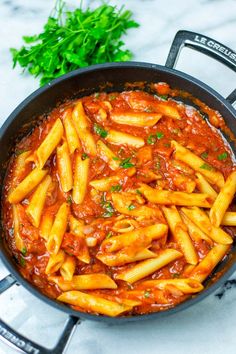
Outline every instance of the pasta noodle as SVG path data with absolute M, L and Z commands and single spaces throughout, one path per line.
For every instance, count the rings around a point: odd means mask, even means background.
M 75 311 L 110 316 L 134 316 L 169 309 L 195 296 L 204 289 L 206 278 L 218 279 L 218 265 L 230 253 L 235 234 L 236 218 L 234 195 L 236 188 L 236 169 L 233 153 L 225 140 L 212 125 L 220 114 L 191 96 L 191 100 L 199 106 L 199 111 L 175 100 L 177 96 L 189 97 L 165 83 L 144 84 L 140 90 L 128 85 L 126 92 L 100 92 L 66 101 L 41 118 L 31 132 L 16 144 L 15 149 L 6 169 L 2 195 L 2 210 L 3 238 L 22 275 L 49 297 L 67 304 Z M 200 112 L 206 112 L 211 124 L 201 117 Z
M 231 203 L 233 198 L 236 191 L 236 171 L 235 171 L 230 174 L 221 190 L 216 199 L 211 209 L 209 214 L 210 220 L 213 226 L 219 227 L 226 211 Z

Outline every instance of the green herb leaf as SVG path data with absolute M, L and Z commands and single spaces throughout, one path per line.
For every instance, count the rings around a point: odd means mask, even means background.
M 120 167 L 125 168 L 123 169 L 129 168 L 134 166 L 134 164 L 130 162 L 131 158 L 130 156 L 129 158 L 127 158 L 121 161 L 119 165 Z
M 111 187 L 111 192 L 117 192 L 121 190 L 122 188 L 122 186 L 118 184 L 119 185 L 115 185 Z
M 19 262 L 20 260 L 20 265 L 23 267 L 25 267 L 25 263 L 26 264 L 25 260 L 21 255 Z
M 141 194 L 140 190 L 137 189 L 136 192 L 137 194 L 142 195 L 142 192 Z
M 103 138 L 106 138 L 108 134 L 108 132 L 102 128 L 102 127 L 95 123 L 94 126 L 94 132 Z
M 106 200 L 106 196 L 105 193 L 103 193 L 101 201 L 101 204 L 104 210 L 105 210 L 105 214 L 104 212 L 103 217 L 109 217 L 113 216 L 114 210 L 112 205 L 111 202 L 110 202 Z
M 70 194 L 67 198 L 67 202 L 70 206 L 72 204 L 73 200 L 72 201 L 72 197 Z
M 108 238 L 112 237 L 112 235 L 113 235 L 111 231 L 106 235 L 106 239 L 110 239 Z
M 172 276 L 172 278 L 179 278 L 180 277 L 180 273 L 173 273 Z
M 208 157 L 208 153 L 206 151 L 202 153 L 201 156 L 202 158 L 206 159 Z
M 114 156 L 114 157 L 111 158 L 116 161 L 121 160 L 119 158 Z
M 205 163 L 204 164 L 200 166 L 200 168 L 211 171 L 212 170 L 214 169 L 209 165 L 210 164 Z
M 84 160 L 90 157 L 85 153 L 84 152 L 81 156 L 81 159 Z
M 228 153 L 226 152 L 223 153 L 218 155 L 217 158 L 220 162 L 221 161 L 227 159 L 228 155 Z
M 29 73 L 36 77 L 40 76 L 40 85 L 43 85 L 62 75 L 78 68 L 94 64 L 107 62 L 126 61 L 132 59 L 132 54 L 128 49 L 124 49 L 124 42 L 120 39 L 126 33 L 128 29 L 140 26 L 131 19 L 132 13 L 122 7 L 119 9 L 115 6 L 110 5 L 106 3 L 93 10 L 89 8 L 83 10 L 82 6 L 72 11 L 66 11 L 63 0 L 58 0 L 55 7 L 54 13 L 48 19 L 41 33 L 33 36 L 23 36 L 24 45 L 19 50 L 12 48 L 11 51 L 13 62 L 13 68 L 17 63 L 23 68 L 27 69 Z
M 156 143 L 157 139 L 156 135 L 151 134 L 151 135 L 148 136 L 147 140 L 147 144 L 152 145 L 154 145 Z
M 160 98 L 166 101 L 168 99 L 168 95 L 158 95 Z
M 25 247 L 23 247 L 21 251 L 22 255 L 25 256 L 26 256 L 27 252 L 27 248 Z
M 159 139 L 159 140 L 164 137 L 164 134 L 161 132 L 156 132 L 157 139 Z
M 132 210 L 136 208 L 135 205 L 131 204 L 126 208 L 131 211 Z
M 144 297 L 147 298 L 151 297 L 150 296 L 150 291 L 147 291 L 147 289 L 144 293 Z

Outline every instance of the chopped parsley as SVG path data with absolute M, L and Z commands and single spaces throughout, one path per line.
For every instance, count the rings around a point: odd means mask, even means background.
M 121 160 L 117 157 L 116 156 L 112 157 L 112 159 L 116 161 Z
M 71 205 L 73 201 L 72 202 L 72 197 L 70 194 L 67 198 L 67 202 L 70 206 Z
M 125 169 L 129 168 L 134 167 L 134 164 L 130 162 L 131 158 L 130 156 L 129 158 L 127 158 L 121 161 L 119 165 L 121 167 Z
M 161 99 L 166 100 L 168 99 L 168 95 L 158 95 Z
M 105 211 L 103 215 L 103 217 L 109 217 L 113 216 L 114 210 L 112 205 L 111 202 L 107 201 L 106 198 L 105 193 L 103 193 L 101 203 L 102 206 Z
M 25 259 L 21 256 L 19 261 L 21 266 L 24 267 L 25 267 L 26 261 L 25 263 Z
M 223 153 L 218 155 L 217 158 L 220 162 L 221 161 L 227 159 L 228 155 L 228 153 L 226 152 Z
M 118 184 L 119 185 L 115 185 L 111 187 L 111 192 L 117 192 L 121 190 L 122 188 L 122 186 Z
M 131 204 L 126 208 L 131 211 L 132 210 L 136 208 L 134 204 Z
M 25 256 L 26 256 L 27 252 L 27 248 L 25 247 L 23 247 L 21 251 L 22 255 Z
M 159 140 L 164 137 L 164 134 L 161 132 L 157 132 L 154 134 L 149 135 L 147 139 L 147 143 L 150 145 L 152 145 L 156 143 L 157 139 Z
M 110 239 L 108 238 L 112 237 L 112 235 L 113 235 L 111 231 L 106 235 L 106 239 Z
M 108 132 L 96 123 L 94 125 L 94 132 L 103 138 L 106 138 L 108 134 Z
M 208 157 L 208 153 L 206 151 L 202 153 L 201 156 L 202 158 L 206 159 Z
M 97 92 L 95 94 L 94 92 L 94 97 L 97 98 L 101 95 L 99 94 L 101 93 Z
M 173 273 L 172 276 L 172 278 L 179 278 L 180 277 L 180 273 Z
M 145 291 L 144 293 L 144 297 L 147 298 L 151 297 L 150 296 L 150 291 Z
M 117 96 L 113 94 L 112 94 L 110 95 L 109 96 L 109 101 L 110 101 L 114 100 Z
M 137 194 L 141 195 L 143 193 L 139 192 L 141 191 L 137 189 L 136 192 Z
M 83 153 L 81 157 L 82 160 L 84 160 L 90 157 L 85 153 Z
M 209 164 L 205 163 L 199 167 L 202 169 L 209 170 L 209 171 L 213 170 L 213 169 Z

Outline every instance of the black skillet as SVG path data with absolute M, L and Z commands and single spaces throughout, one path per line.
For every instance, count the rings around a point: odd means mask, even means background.
M 26 125 L 28 132 L 34 127 L 36 118 L 55 107 L 58 103 L 70 98 L 88 95 L 101 90 L 114 91 L 123 91 L 126 83 L 143 82 L 166 82 L 173 88 L 177 88 L 188 92 L 205 103 L 214 110 L 218 110 L 224 118 L 227 125 L 236 137 L 236 112 L 232 105 L 236 100 L 236 88 L 226 99 L 211 88 L 198 80 L 184 73 L 174 69 L 179 54 L 182 48 L 186 46 L 208 55 L 224 64 L 236 73 L 236 52 L 212 39 L 193 32 L 179 31 L 174 38 L 165 66 L 139 62 L 113 63 L 92 66 L 87 68 L 74 71 L 59 78 L 34 92 L 17 107 L 5 122 L 0 131 L 0 156 L 1 188 L 3 184 L 3 180 L 6 169 L 7 162 L 14 146 L 14 143 L 21 133 L 21 127 Z M 112 318 L 105 316 L 98 316 L 75 311 L 65 305 L 47 297 L 31 284 L 23 278 L 7 249 L 3 241 L 3 232 L 1 229 L 0 242 L 0 256 L 4 264 L 11 274 L 0 281 L 0 294 L 15 284 L 21 284 L 34 295 L 53 307 L 68 314 L 68 319 L 58 342 L 54 348 L 48 349 L 24 337 L 16 332 L 0 319 L 0 338 L 17 349 L 27 353 L 36 354 L 63 353 L 73 331 L 80 318 L 117 324 L 132 321 L 140 321 L 145 319 L 158 318 L 173 314 L 195 304 L 220 287 L 224 282 L 236 269 L 236 245 L 233 246 L 229 256 L 221 262 L 205 283 L 205 290 L 181 304 L 165 311 L 144 315 L 139 315 L 131 317 L 124 317 Z M 226 137 L 235 155 L 236 153 L 236 145 Z M 112 87 L 106 84 L 112 82 Z

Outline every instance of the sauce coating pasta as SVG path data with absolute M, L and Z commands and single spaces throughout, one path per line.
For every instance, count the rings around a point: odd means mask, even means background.
M 6 241 L 22 275 L 48 296 L 68 304 L 76 310 L 96 314 L 112 316 L 141 314 L 164 310 L 176 305 L 204 288 L 203 282 L 210 274 L 214 268 L 227 254 L 233 241 L 236 213 L 232 204 L 235 188 L 236 170 L 232 153 L 217 129 L 224 126 L 223 118 L 204 104 L 200 104 L 201 112 L 174 99 L 180 93 L 170 88 L 166 83 L 152 84 L 155 94 L 137 90 L 109 93 L 101 92 L 68 102 L 56 108 L 26 137 L 19 142 L 10 162 L 5 181 L 3 204 L 3 221 Z M 224 228 L 230 215 L 230 227 Z M 204 119 L 202 113 L 208 114 L 209 121 Z M 218 202 L 224 200 L 222 209 Z

